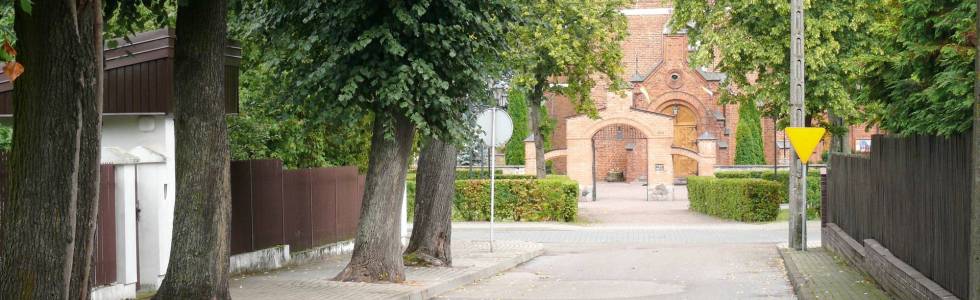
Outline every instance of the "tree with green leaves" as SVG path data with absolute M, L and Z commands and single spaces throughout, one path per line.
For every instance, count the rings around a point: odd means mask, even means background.
M 277 79 L 287 82 L 294 98 L 307 111 L 318 113 L 308 118 L 341 123 L 357 122 L 369 113 L 374 116 L 369 164 L 359 225 L 351 261 L 335 279 L 345 281 L 381 281 L 400 282 L 404 280 L 404 270 L 398 226 L 398 212 L 415 133 L 453 142 L 468 132 L 463 114 L 475 97 L 485 93 L 489 70 L 486 58 L 492 56 L 504 42 L 502 37 L 507 14 L 512 11 L 508 1 L 455 0 L 451 1 L 390 2 L 337 1 L 317 2 L 289 2 L 259 1 L 249 4 L 255 18 L 263 21 L 255 28 L 269 38 L 270 66 L 276 70 Z
M 865 107 L 871 121 L 890 133 L 901 134 L 921 134 L 954 135 L 966 132 L 972 127 L 972 111 L 975 100 L 973 93 L 976 72 L 973 65 L 976 55 L 976 20 L 974 16 L 978 5 L 972 0 L 937 1 L 881 0 L 890 8 L 879 19 L 878 28 L 868 33 L 869 38 L 864 42 L 874 50 L 858 57 L 854 66 L 862 71 L 857 79 L 860 85 L 858 99 Z
M 571 1 L 531 0 L 522 2 L 520 14 L 522 18 L 520 25 L 510 31 L 508 41 L 510 48 L 505 57 L 515 73 L 512 86 L 525 93 L 530 121 L 530 131 L 535 141 L 536 157 L 536 173 L 539 178 L 546 176 L 544 135 L 541 131 L 542 121 L 540 111 L 548 93 L 564 95 L 576 106 L 578 112 L 594 116 L 597 110 L 591 99 L 591 91 L 599 84 L 607 84 L 613 91 L 625 85 L 622 76 L 622 56 L 621 43 L 626 37 L 627 19 L 620 11 L 630 4 L 628 0 Z
M 251 12 L 233 8 L 229 26 L 230 35 L 242 44 L 242 53 L 240 83 L 240 109 L 239 114 L 228 117 L 232 160 L 269 159 L 280 159 L 286 168 L 311 168 L 354 165 L 362 172 L 367 170 L 372 118 L 368 115 L 355 122 L 347 124 L 335 124 L 313 118 L 318 112 L 306 112 L 289 91 L 289 83 L 277 79 L 270 62 L 267 58 L 266 37 L 253 30 L 261 24 L 249 17 Z
M 316 112 L 307 112 L 293 101 L 281 101 L 293 97 L 286 88 L 287 84 L 276 79 L 265 59 L 265 51 L 256 40 L 261 38 L 244 32 L 253 20 L 242 18 L 233 18 L 232 27 L 238 30 L 235 39 L 242 41 L 242 73 L 240 77 L 240 114 L 227 117 L 232 160 L 268 159 L 272 158 L 281 160 L 286 168 L 310 168 L 354 165 L 364 172 L 367 168 L 367 155 L 370 146 L 371 120 L 370 115 L 350 124 L 332 124 L 328 122 L 319 122 L 309 116 L 316 116 Z
M 691 0 L 677 0 L 670 27 L 676 30 L 685 29 L 697 50 L 692 57 L 693 65 L 712 67 L 729 75 L 728 83 L 740 89 L 737 95 L 725 94 L 726 100 L 743 103 L 761 98 L 767 111 L 788 111 L 790 52 L 790 2 L 775 0 L 723 0 L 713 1 Z M 830 111 L 852 123 L 861 115 L 853 100 L 853 94 L 857 88 L 851 79 L 859 70 L 847 65 L 848 59 L 867 49 L 856 43 L 877 23 L 873 15 L 886 8 L 872 2 L 886 2 L 890 0 L 827 0 L 805 2 L 806 44 L 806 111 L 808 125 L 830 125 L 823 113 Z
M 760 114 L 757 107 L 752 102 L 744 103 L 739 106 L 739 119 L 736 131 L 736 142 L 735 165 L 760 165 L 765 164 Z
M 13 81 L 14 121 L 14 139 L 9 172 L 8 191 L 0 208 L 0 293 L 5 298 L 28 299 L 84 299 L 88 296 L 99 190 L 99 180 L 102 80 L 102 2 L 97 1 L 6 1 L 0 5 L 0 26 L 9 25 L 12 12 L 14 39 L 9 36 L 9 28 L 0 30 L 0 35 L 4 35 L 2 53 L 5 75 Z

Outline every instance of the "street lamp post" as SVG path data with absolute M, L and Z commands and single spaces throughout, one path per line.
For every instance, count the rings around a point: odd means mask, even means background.
M 490 251 L 493 252 L 495 212 L 495 162 L 494 145 L 496 145 L 496 110 L 498 110 L 506 104 L 507 96 L 506 84 L 501 82 L 494 85 L 492 88 L 493 97 L 496 103 L 492 109 L 495 111 L 491 114 L 490 143 L 491 150 L 490 167 L 490 175 L 491 181 L 490 194 Z

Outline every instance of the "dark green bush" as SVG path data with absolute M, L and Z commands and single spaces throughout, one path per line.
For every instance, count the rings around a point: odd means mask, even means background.
M 762 134 L 760 114 L 753 100 L 739 106 L 739 120 L 736 129 L 736 151 L 734 160 L 736 165 L 758 165 L 765 164 L 765 157 Z
M 574 221 L 577 213 L 577 204 L 578 184 L 566 177 L 550 177 L 546 179 L 504 179 L 496 181 L 495 220 L 524 221 L 562 221 L 569 222 Z M 489 221 L 490 217 L 489 180 L 457 180 L 453 212 L 453 220 L 464 221 Z M 415 182 L 408 182 L 409 221 L 414 214 Z
M 490 178 L 489 172 L 487 169 L 479 168 L 474 168 L 472 171 L 468 169 L 457 169 L 456 177 L 458 180 L 467 179 L 475 179 Z M 417 175 L 415 171 L 413 170 L 407 174 L 407 181 L 414 181 Z M 526 175 L 503 175 L 503 170 L 495 170 L 494 174 L 499 178 L 502 176 L 528 176 Z
M 778 215 L 780 198 L 785 194 L 781 185 L 775 182 L 761 179 L 739 178 L 722 179 L 711 177 L 695 177 L 688 177 L 688 185 L 690 204 L 690 209 L 697 212 L 732 220 L 748 222 L 763 222 L 775 220 Z
M 468 169 L 457 169 L 456 177 L 458 180 L 465 179 L 476 179 L 489 178 L 490 176 L 489 171 L 486 169 L 475 168 L 471 171 Z M 499 176 L 503 175 L 502 170 L 495 170 L 495 175 Z
M 779 171 L 775 174 L 771 171 L 725 171 L 715 173 L 715 177 L 720 178 L 752 178 L 761 179 L 779 182 L 784 190 L 788 190 L 789 175 L 788 171 Z M 819 216 L 821 204 L 821 194 L 820 175 L 818 171 L 810 170 L 807 176 L 807 207 L 809 217 L 814 217 Z M 788 191 L 785 196 L 781 199 L 781 203 L 788 203 Z

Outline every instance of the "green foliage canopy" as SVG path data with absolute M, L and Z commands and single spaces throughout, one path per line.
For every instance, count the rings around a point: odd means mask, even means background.
M 878 51 L 859 56 L 856 65 L 864 70 L 859 79 L 862 86 L 858 99 L 867 106 L 873 121 L 889 132 L 901 134 L 927 134 L 954 135 L 968 131 L 972 127 L 973 89 L 976 76 L 973 63 L 976 55 L 976 2 L 972 0 L 932 1 L 892 0 L 887 2 L 890 8 L 880 17 L 886 21 L 868 35 L 871 39 L 867 44 L 874 43 Z
M 611 82 L 610 86 L 615 89 L 624 85 L 622 78 L 622 53 L 620 45 L 626 36 L 627 18 L 619 11 L 631 3 L 626 0 L 585 1 L 581 0 L 529 0 L 522 3 L 520 12 L 522 23 L 507 34 L 510 47 L 506 54 L 508 63 L 515 73 L 513 85 L 529 94 L 528 100 L 539 105 L 542 100 L 539 92 L 551 92 L 566 95 L 581 113 L 595 114 L 595 107 L 590 96 L 592 90 L 597 84 L 597 73 Z
M 828 125 L 822 113 L 831 112 L 843 118 L 847 124 L 867 123 L 879 125 L 888 132 L 903 134 L 930 134 L 951 135 L 966 131 L 971 127 L 970 111 L 973 101 L 972 89 L 976 74 L 972 65 L 975 55 L 975 22 L 976 2 L 971 0 L 935 1 L 909 0 L 829 0 L 825 1 L 805 1 L 806 100 L 807 112 L 813 119 L 812 125 Z M 789 2 L 773 0 L 721 0 L 710 2 L 698 0 L 677 0 L 672 28 L 685 28 L 699 48 L 693 58 L 698 64 L 715 66 L 729 75 L 730 83 L 742 90 L 735 99 L 763 101 L 766 115 L 779 117 L 784 125 L 788 105 L 789 47 Z M 835 134 L 843 128 L 830 128 Z
M 725 99 L 736 99 L 741 103 L 752 101 L 763 101 L 767 115 L 786 117 L 779 112 L 788 111 L 790 53 L 790 2 L 783 0 L 677 0 L 670 28 L 687 29 L 692 42 L 700 44 L 693 58 L 695 65 L 713 66 L 729 75 L 728 83 L 742 90 L 735 95 L 726 92 Z M 870 5 L 856 11 L 857 5 L 868 0 L 829 0 L 825 1 L 805 1 L 806 93 L 806 111 L 814 125 L 828 125 L 821 115 L 829 110 L 848 120 L 854 120 L 860 114 L 851 96 L 855 87 L 849 80 L 852 70 L 843 67 L 848 55 L 859 51 L 853 41 L 876 22 L 869 15 L 882 8 Z
M 257 20 L 250 31 L 266 38 L 262 43 L 266 59 L 277 81 L 284 82 L 284 90 L 289 91 L 289 98 L 305 111 L 312 112 L 306 119 L 319 123 L 349 124 L 361 121 L 367 115 L 373 114 L 390 130 L 395 114 L 407 117 L 423 135 L 448 139 L 460 137 L 466 130 L 464 114 L 473 98 L 486 97 L 487 79 L 495 69 L 491 63 L 505 42 L 503 33 L 513 10 L 509 2 L 501 0 L 396 1 L 285 1 L 262 0 L 244 4 L 243 17 Z
M 239 160 L 272 158 L 281 160 L 287 168 L 305 168 L 352 165 L 363 171 L 367 169 L 371 132 L 371 116 L 367 115 L 351 123 L 318 122 L 311 116 L 316 114 L 307 112 L 296 101 L 284 100 L 294 97 L 284 82 L 276 79 L 275 71 L 266 59 L 266 51 L 263 47 L 264 38 L 249 29 L 257 25 L 257 20 L 250 18 L 248 14 L 233 14 L 229 23 L 230 35 L 242 44 L 242 72 L 240 76 L 240 111 L 238 115 L 228 117 L 230 146 L 232 159 Z

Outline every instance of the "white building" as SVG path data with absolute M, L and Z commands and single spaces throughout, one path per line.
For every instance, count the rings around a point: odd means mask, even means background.
M 114 215 L 114 249 L 105 249 L 110 259 L 95 259 L 95 264 L 115 270 L 102 278 L 97 277 L 92 299 L 122 299 L 135 297 L 137 290 L 154 289 L 159 286 L 167 269 L 171 246 L 175 181 L 175 149 L 173 109 L 173 64 L 175 36 L 172 29 L 163 29 L 138 34 L 126 40 L 116 40 L 117 47 L 105 49 L 104 106 L 102 137 L 102 163 L 114 165 L 114 211 L 107 212 L 100 209 L 100 213 Z M 241 49 L 235 45 L 229 45 L 226 50 L 227 97 L 226 108 L 229 113 L 238 113 L 238 73 Z M 0 121 L 10 122 L 12 114 L 12 83 L 0 72 Z

